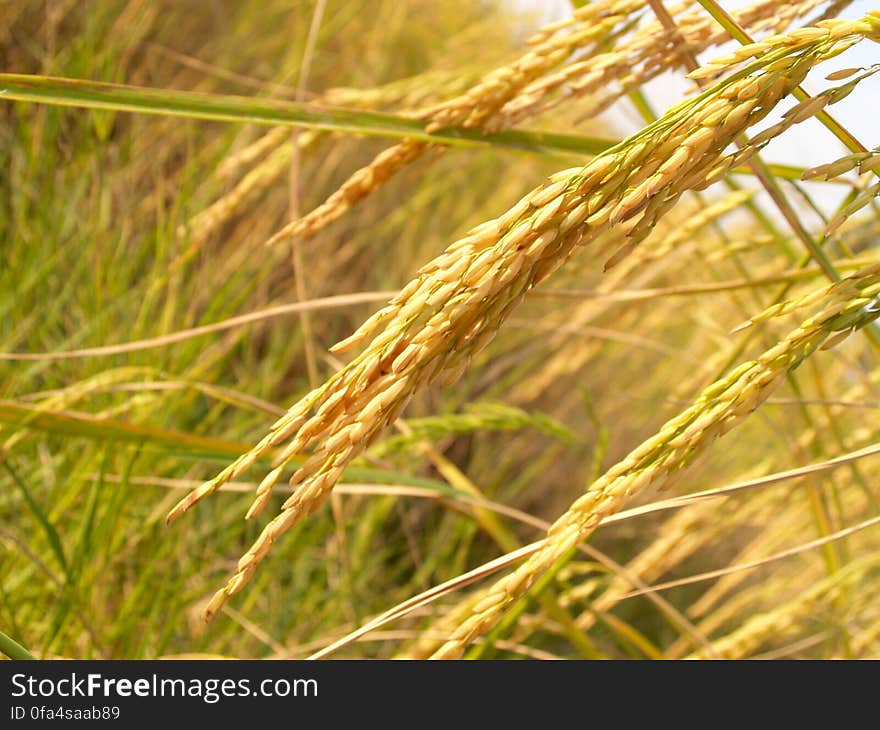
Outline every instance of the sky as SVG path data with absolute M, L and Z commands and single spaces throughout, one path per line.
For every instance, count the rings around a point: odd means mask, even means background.
M 832 161 L 848 153 L 839 142 L 820 122 L 810 119 L 789 130 L 764 148 L 760 156 L 766 161 L 809 167 Z M 862 82 L 850 96 L 829 109 L 832 115 L 864 145 L 870 149 L 880 144 L 880 74 Z M 880 44 L 865 40 L 845 53 L 818 66 L 807 79 L 803 86 L 811 94 L 841 83 L 826 81 L 824 77 L 833 71 L 846 68 L 869 66 L 880 62 Z M 667 73 L 649 83 L 644 89 L 654 109 L 659 113 L 685 97 L 693 88 L 680 71 Z M 507 0 L 514 8 L 534 14 L 537 24 L 569 16 L 571 11 L 569 0 Z M 643 126 L 641 119 L 628 102 L 623 101 L 601 117 L 619 136 L 626 136 Z M 823 209 L 832 210 L 844 195 L 844 186 L 811 184 L 809 189 Z M 878 7 L 876 0 L 855 0 L 840 16 L 847 18 L 857 18 Z M 726 53 L 738 44 L 731 43 L 727 46 L 712 49 L 698 57 L 701 62 Z M 779 115 L 795 103 L 787 101 L 778 105 L 779 113 L 762 122 L 761 129 L 779 120 Z M 719 3 L 729 11 L 748 4 L 749 0 L 723 0 Z

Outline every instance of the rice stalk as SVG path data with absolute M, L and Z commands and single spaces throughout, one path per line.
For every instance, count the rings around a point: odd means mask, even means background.
M 591 98 L 586 110 L 580 112 L 579 120 L 596 116 L 628 93 L 638 89 L 670 68 L 678 65 L 682 53 L 697 54 L 730 40 L 728 33 L 700 10 L 690 10 L 691 2 L 685 2 L 672 11 L 678 28 L 673 33 L 656 19 L 639 27 L 630 36 L 606 51 L 581 59 L 531 84 L 501 110 L 499 117 L 510 127 L 528 118 L 548 111 L 563 103 L 602 92 L 597 98 Z M 780 33 L 826 0 L 807 0 L 781 5 L 773 0 L 760 0 L 733 12 L 738 23 L 755 32 L 771 31 Z
M 718 658 L 731 660 L 748 657 L 768 638 L 779 639 L 796 632 L 804 619 L 813 618 L 822 607 L 831 604 L 846 587 L 856 584 L 876 564 L 877 556 L 856 561 L 840 571 L 817 583 L 789 602 L 781 605 L 768 612 L 751 616 L 743 626 L 727 635 L 712 642 L 711 648 Z M 707 658 L 701 650 L 687 657 L 693 659 Z
M 600 0 L 576 11 L 575 18 L 562 24 L 556 23 L 538 33 L 532 49 L 515 61 L 488 74 L 466 92 L 412 115 L 425 122 L 427 131 L 435 131 L 445 127 L 458 126 L 468 129 L 480 129 L 510 99 L 531 80 L 562 62 L 585 44 L 598 42 L 631 12 L 643 4 L 642 0 Z M 353 173 L 326 201 L 307 214 L 288 223 L 267 242 L 271 245 L 287 238 L 310 237 L 341 216 L 358 201 L 371 194 L 396 173 L 431 149 L 434 145 L 416 140 L 405 140 L 382 152 L 366 166 Z M 578 29 L 559 35 L 558 30 L 578 22 Z
M 650 23 L 637 30 L 632 39 L 603 51 L 609 40 L 634 24 L 633 14 L 644 9 L 646 0 L 601 0 L 575 10 L 572 18 L 547 25 L 529 40 L 533 49 L 512 63 L 492 71 L 464 93 L 413 115 L 426 123 L 428 132 L 451 126 L 484 129 L 488 132 L 500 132 L 561 103 L 608 88 L 617 79 L 620 89 L 591 104 L 582 118 L 598 114 L 619 98 L 661 74 L 679 54 L 678 40 L 659 23 Z M 435 145 L 406 139 L 379 154 L 371 163 L 352 174 L 326 201 L 307 214 L 287 224 L 268 240 L 269 246 L 289 237 L 311 237 L 335 220 Z M 780 32 L 826 0 L 802 0 L 779 7 L 775 0 L 762 0 L 737 12 L 736 18 L 754 31 L 769 29 Z M 701 12 L 692 12 L 682 17 L 681 38 L 694 53 L 729 40 L 729 36 Z M 562 64 L 565 68 L 555 73 L 548 73 Z
M 862 38 L 878 36 L 880 12 L 856 21 L 822 21 L 821 26 L 772 37 L 734 53 L 723 66 L 757 58 L 743 69 L 676 107 L 645 129 L 580 168 L 560 172 L 501 216 L 478 227 L 426 266 L 388 305 L 372 316 L 352 336 L 331 348 L 336 353 L 364 343 L 381 327 L 365 350 L 346 367 L 296 403 L 259 444 L 175 506 L 168 515 L 169 522 L 243 472 L 268 451 L 287 442 L 273 462 L 274 468 L 260 484 L 248 517 L 255 517 L 266 505 L 272 488 L 293 456 L 314 449 L 290 481 L 298 487 L 240 561 L 235 575 L 214 597 L 205 612 L 209 617 L 246 583 L 275 541 L 302 517 L 320 507 L 347 466 L 399 416 L 414 393 L 434 381 L 448 386 L 458 380 L 475 354 L 486 345 L 527 293 L 560 267 L 578 250 L 615 226 L 624 231 L 624 243 L 604 265 L 608 270 L 629 255 L 687 190 L 700 189 L 722 178 L 732 166 L 751 158 L 767 141 L 847 94 L 851 87 L 830 89 L 793 107 L 782 120 L 730 155 L 723 152 L 744 130 L 765 117 L 784 96 L 798 86 L 813 65 L 837 54 Z M 723 67 L 718 61 L 710 66 L 713 74 Z
M 704 390 L 689 409 L 665 424 L 654 437 L 643 443 L 599 479 L 553 524 L 539 550 L 511 574 L 496 583 L 467 619 L 458 626 L 453 635 L 432 657 L 439 659 L 458 658 L 474 639 L 490 630 L 507 610 L 528 590 L 535 581 L 597 527 L 605 517 L 617 511 L 632 496 L 649 488 L 661 489 L 669 486 L 679 472 L 687 466 L 716 438 L 729 431 L 758 407 L 789 373 L 826 342 L 844 332 L 865 326 L 880 316 L 877 295 L 880 291 L 880 265 L 875 265 L 825 290 L 827 306 L 756 360 L 745 363 Z

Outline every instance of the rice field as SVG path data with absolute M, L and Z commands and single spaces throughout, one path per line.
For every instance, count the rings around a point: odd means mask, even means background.
M 0 32 L 0 652 L 11 658 L 867 659 L 880 657 L 880 428 L 880 257 L 880 139 L 871 136 L 880 62 L 880 11 L 861 1 L 593 0 L 542 14 L 527 4 L 470 0 L 283 1 L 7 0 Z

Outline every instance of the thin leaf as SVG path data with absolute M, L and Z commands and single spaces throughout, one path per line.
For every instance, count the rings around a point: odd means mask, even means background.
M 16 660 L 34 660 L 37 658 L 32 655 L 22 646 L 1 631 L 0 632 L 0 651 L 11 659 Z
M 68 564 L 59 535 L 43 510 L 31 494 L 26 484 L 8 462 L 4 462 L 4 466 L 20 490 L 28 506 L 40 524 L 59 563 L 65 574 L 69 576 L 69 569 Z
M 539 153 L 562 152 L 595 155 L 613 146 L 617 141 L 597 138 L 536 131 L 512 130 L 490 133 L 461 128 L 448 128 L 428 133 L 423 122 L 387 113 L 315 106 L 293 102 L 119 85 L 76 79 L 17 74 L 0 74 L 0 98 L 62 106 L 156 114 L 194 119 L 299 127 L 376 136 L 411 139 L 447 145 L 492 145 Z
M 39 431 L 86 438 L 102 441 L 111 440 L 150 445 L 161 449 L 170 454 L 204 460 L 235 457 L 249 449 L 250 445 L 234 441 L 201 436 L 121 421 L 97 417 L 75 411 L 46 411 L 34 406 L 0 400 L 0 423 L 6 422 L 17 428 L 27 428 Z M 449 487 L 440 481 L 366 467 L 353 467 L 346 470 L 343 480 L 412 485 L 448 491 Z M 293 459 L 290 463 L 295 467 L 299 460 Z M 267 465 L 270 457 L 260 460 Z
M 20 74 L 0 74 L 0 99 L 93 109 L 104 109 L 227 122 L 245 122 L 276 126 L 288 126 L 402 139 L 411 139 L 451 146 L 487 145 L 540 154 L 562 154 L 597 155 L 617 144 L 618 140 L 543 131 L 514 129 L 490 133 L 458 127 L 450 127 L 428 133 L 422 121 L 388 113 L 333 107 L 320 107 L 284 100 L 269 100 L 246 97 L 160 89 L 113 84 L 76 79 Z M 791 165 L 771 164 L 767 166 L 779 178 L 799 180 L 805 169 Z M 753 174 L 748 168 L 735 168 L 734 173 Z

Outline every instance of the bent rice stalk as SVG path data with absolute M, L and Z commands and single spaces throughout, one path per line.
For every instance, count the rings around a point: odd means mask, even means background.
M 564 264 L 577 251 L 614 227 L 625 243 L 606 262 L 606 270 L 628 256 L 685 191 L 705 188 L 750 157 L 775 136 L 848 94 L 860 78 L 801 102 L 776 123 L 733 154 L 723 151 L 750 126 L 764 118 L 782 98 L 799 85 L 812 66 L 837 54 L 864 37 L 880 38 L 880 11 L 856 21 L 824 21 L 817 27 L 798 30 L 738 49 L 724 64 L 714 62 L 711 74 L 746 63 L 743 68 L 673 108 L 653 124 L 579 168 L 559 172 L 501 216 L 476 228 L 419 271 L 416 277 L 351 336 L 331 349 L 336 353 L 363 344 L 381 327 L 364 351 L 347 366 L 296 403 L 250 451 L 178 503 L 168 515 L 169 522 L 252 466 L 256 460 L 285 444 L 274 456 L 273 468 L 259 486 L 247 517 L 255 517 L 265 506 L 287 463 L 296 455 L 314 450 L 289 481 L 296 489 L 240 561 L 233 578 L 211 600 L 205 613 L 209 618 L 233 594 L 241 590 L 274 543 L 287 530 L 322 504 L 347 467 L 400 415 L 414 393 L 431 383 L 453 384 L 528 292 Z

